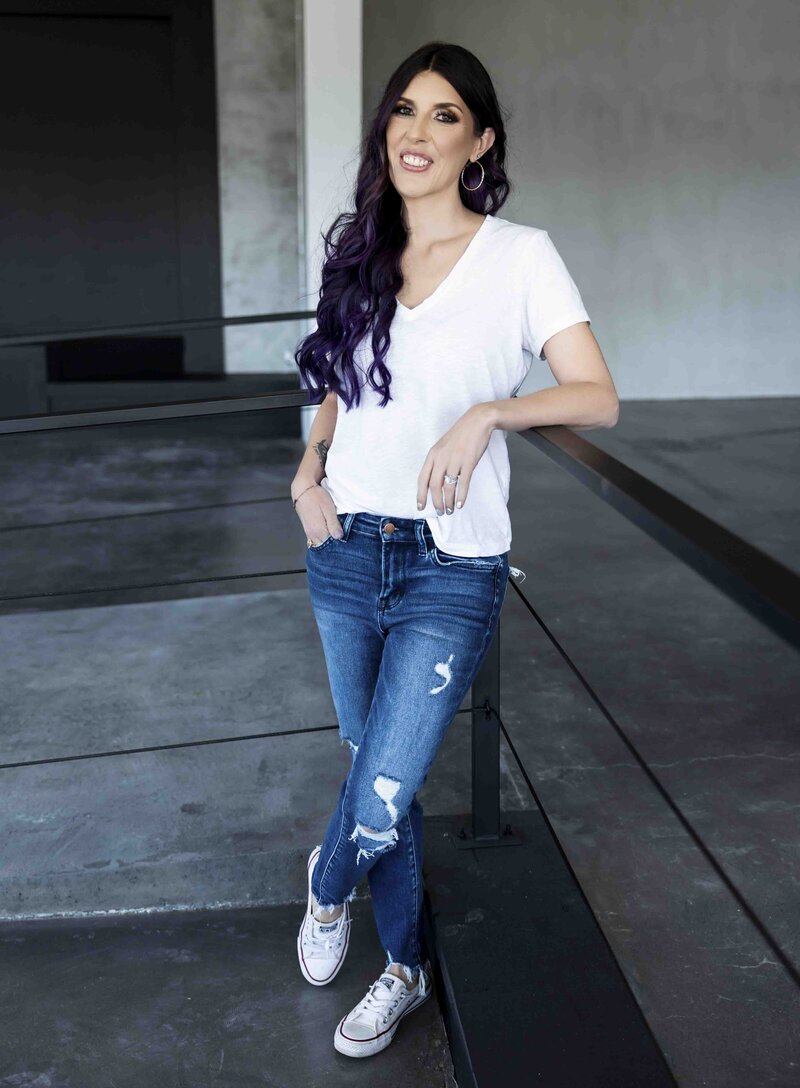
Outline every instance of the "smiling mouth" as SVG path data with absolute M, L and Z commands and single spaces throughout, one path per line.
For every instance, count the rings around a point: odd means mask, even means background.
M 406 155 L 401 155 L 400 158 L 401 165 L 407 170 L 414 172 L 422 172 L 432 165 L 431 161 L 424 156 Z

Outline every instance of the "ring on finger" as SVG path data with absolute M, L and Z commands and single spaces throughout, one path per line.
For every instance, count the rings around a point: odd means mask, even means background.
M 457 486 L 460 474 L 451 474 L 445 473 L 443 479 L 445 485 L 455 485 Z M 453 512 L 453 507 L 446 505 L 445 508 L 448 514 Z

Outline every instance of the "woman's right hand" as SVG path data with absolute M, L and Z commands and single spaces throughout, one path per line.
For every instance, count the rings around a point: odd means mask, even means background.
M 306 489 L 297 499 L 295 509 L 306 534 L 306 539 L 311 541 L 311 547 L 318 546 L 330 535 L 338 539 L 342 537 L 343 531 L 332 497 L 326 489 L 318 484 Z

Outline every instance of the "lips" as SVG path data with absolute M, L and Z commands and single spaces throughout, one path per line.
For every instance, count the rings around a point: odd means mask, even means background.
M 400 164 L 403 169 L 408 172 L 424 172 L 431 167 L 432 161 L 427 156 L 410 150 L 401 151 L 399 158 Z M 405 162 L 403 158 L 405 154 L 410 155 L 425 161 L 425 165 L 416 165 Z
M 399 154 L 401 159 L 405 155 L 411 155 L 420 158 L 426 159 L 430 164 L 432 161 L 429 156 L 424 153 L 419 152 L 411 148 L 402 148 Z

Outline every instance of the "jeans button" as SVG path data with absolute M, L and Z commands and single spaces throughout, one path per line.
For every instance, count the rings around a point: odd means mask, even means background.
M 392 522 L 387 522 L 384 526 L 384 531 L 389 534 L 391 534 L 395 531 L 396 527 Z

